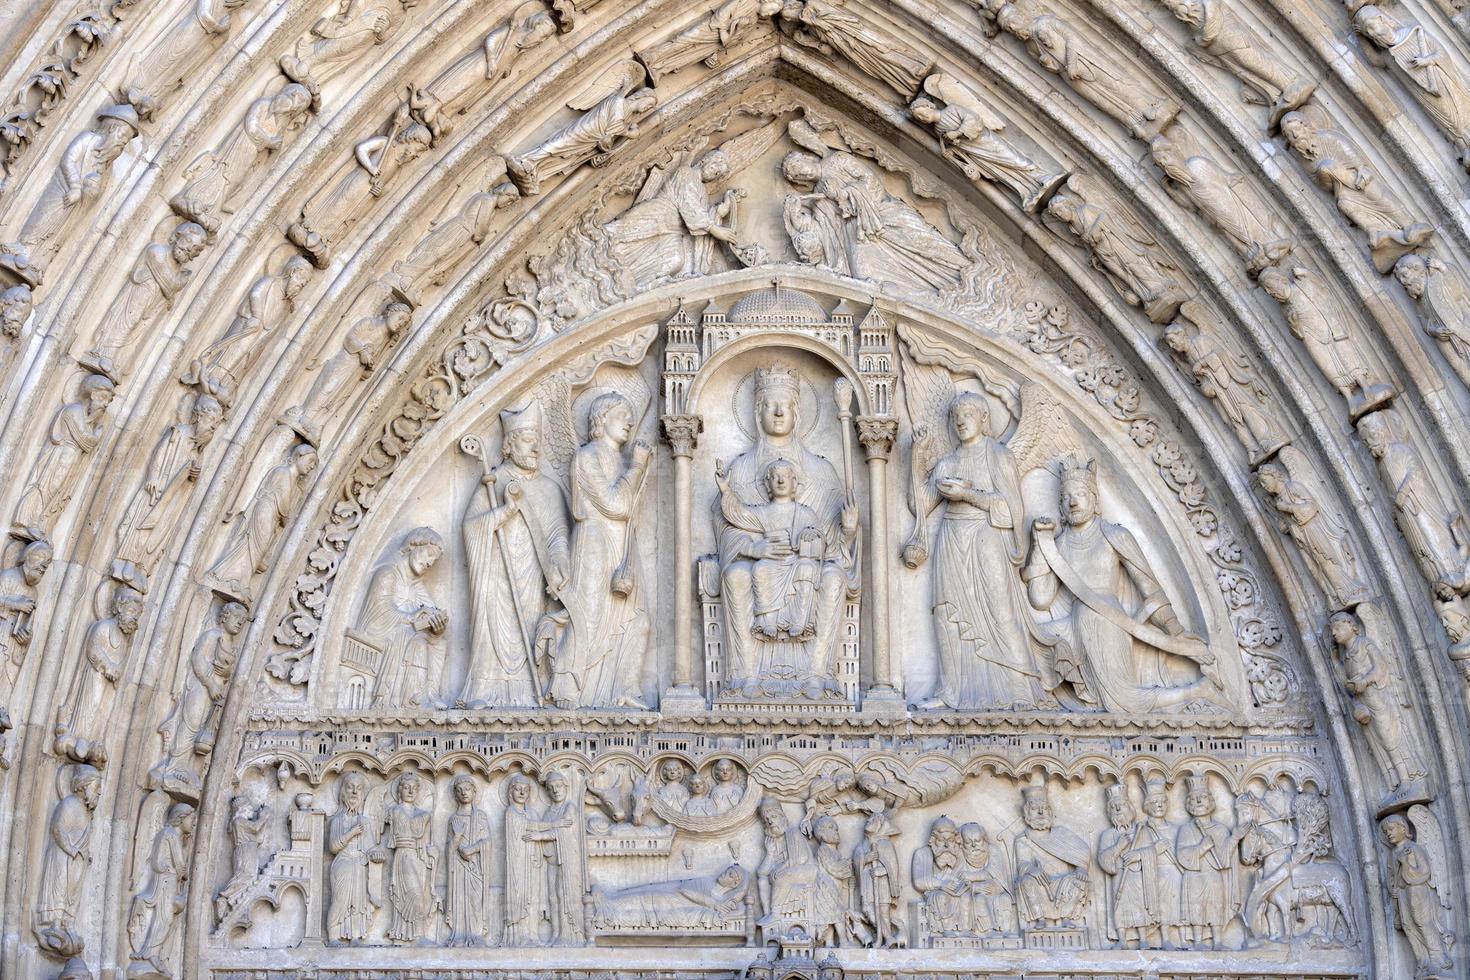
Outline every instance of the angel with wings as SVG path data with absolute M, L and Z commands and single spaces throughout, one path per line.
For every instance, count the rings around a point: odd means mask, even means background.
M 652 169 L 633 204 L 605 227 L 613 256 L 629 294 L 667 278 L 703 275 L 709 273 L 717 242 L 724 242 L 739 257 L 751 254 L 751 246 L 741 242 L 735 226 L 736 207 L 745 192 L 737 187 L 726 191 L 719 203 L 711 205 L 708 186 L 744 171 L 781 136 L 781 125 L 778 120 L 734 137 L 702 155 L 692 148 L 677 155 L 668 167 Z
M 1455 939 L 1454 932 L 1446 924 L 1453 910 L 1444 889 L 1443 876 L 1447 867 L 1445 845 L 1437 819 L 1427 807 L 1421 804 L 1409 807 L 1408 816 L 1392 814 L 1384 818 L 1379 828 L 1390 851 L 1387 876 L 1393 901 L 1395 926 L 1408 938 L 1416 963 L 1415 978 L 1449 977 L 1455 973 L 1450 951 Z
M 801 149 L 787 153 L 780 164 L 784 179 L 804 192 L 788 196 L 782 209 L 787 231 L 803 261 L 820 262 L 840 274 L 923 290 L 957 290 L 970 287 L 975 273 L 973 260 L 910 203 L 888 192 L 878 168 L 855 153 L 829 147 L 825 134 L 803 118 L 788 123 L 788 135 Z
M 624 372 L 587 391 L 574 404 L 566 394 L 550 406 L 557 418 L 547 420 L 555 462 L 566 465 L 570 514 L 567 575 L 556 595 L 561 605 L 542 615 L 534 628 L 535 651 L 551 663 L 549 696 L 556 707 L 646 708 L 639 691 L 650 626 L 634 530 L 652 461 L 652 447 L 638 436 L 652 399 L 646 385 L 635 372 Z M 585 418 L 585 442 L 578 447 L 574 419 Z
M 585 163 L 599 165 L 621 140 L 633 137 L 637 132 L 636 120 L 657 106 L 657 94 L 643 83 L 647 80 L 646 69 L 632 60 L 619 63 L 601 75 L 593 84 L 567 103 L 568 107 L 583 113 L 579 118 L 557 131 L 534 148 L 510 159 L 507 164 L 509 175 L 523 195 L 537 194 L 544 178 L 570 172 Z
M 912 465 L 912 500 L 916 521 L 913 535 L 903 549 L 904 563 L 915 569 L 930 559 L 930 539 L 934 556 L 932 609 L 939 642 L 939 681 L 933 695 L 919 707 L 982 710 L 1034 708 L 1049 702 L 1043 669 L 1030 638 L 1030 612 L 1019 574 L 1028 544 L 1019 477 L 1041 461 L 1031 458 L 1046 439 L 1046 430 L 1063 431 L 1066 423 L 1041 390 L 1032 384 L 1023 388 L 1032 410 L 1021 410 L 1012 443 L 1025 446 L 1019 459 L 1012 447 L 993 433 L 990 398 L 975 391 L 957 391 L 946 367 L 916 364 L 912 355 L 905 360 L 905 393 L 916 425 Z M 938 406 L 948 397 L 947 417 L 955 438 L 952 446 L 937 431 Z
M 991 181 L 1009 189 L 1020 197 L 1023 209 L 1031 213 L 1038 209 L 1048 194 L 1067 178 L 1064 172 L 1047 173 L 1003 135 L 1008 123 L 960 81 L 949 74 L 937 72 L 924 79 L 923 88 L 927 95 L 915 98 L 910 105 L 910 114 L 916 119 L 932 127 L 940 141 L 942 154 L 958 166 L 969 179 Z

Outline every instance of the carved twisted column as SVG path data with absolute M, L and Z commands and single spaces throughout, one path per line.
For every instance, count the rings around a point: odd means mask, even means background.
M 859 439 L 864 449 L 868 466 L 870 493 L 870 531 L 874 560 L 871 565 L 873 587 L 871 609 L 873 636 L 873 682 L 865 696 L 865 707 L 869 710 L 900 713 L 905 709 L 900 682 L 895 673 L 890 626 L 889 558 L 891 550 L 888 531 L 887 466 L 898 431 L 897 418 L 878 416 L 859 416 L 856 420 Z
M 661 708 L 665 713 L 673 711 L 697 711 L 705 706 L 704 697 L 694 682 L 694 659 L 691 633 L 694 607 L 691 529 L 692 511 L 691 458 L 704 424 L 700 415 L 663 415 L 661 419 L 664 436 L 670 445 L 674 459 L 675 497 L 675 549 L 674 666 L 673 687 L 662 697 Z

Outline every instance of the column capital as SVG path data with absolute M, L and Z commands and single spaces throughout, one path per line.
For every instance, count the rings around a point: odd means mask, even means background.
M 674 456 L 679 457 L 691 457 L 697 444 L 699 434 L 703 428 L 702 416 L 696 415 L 662 415 L 661 420 L 664 436 L 670 445 Z
M 869 459 L 887 460 L 890 456 L 898 431 L 898 419 L 890 416 L 859 416 L 855 419 L 858 430 L 858 437 Z

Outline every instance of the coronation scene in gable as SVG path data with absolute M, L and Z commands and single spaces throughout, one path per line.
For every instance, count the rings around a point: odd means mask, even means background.
M 0 4 L 0 946 L 0 978 L 50 980 L 1465 980 L 1470 964 L 1470 6 L 1459 0 L 54 0 Z

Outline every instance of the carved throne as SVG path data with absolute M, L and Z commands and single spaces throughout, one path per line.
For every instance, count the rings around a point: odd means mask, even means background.
M 699 557 L 697 564 L 697 588 L 701 614 L 705 675 L 705 694 L 709 703 L 719 708 L 755 708 L 759 703 L 723 691 L 726 678 L 723 657 L 725 627 L 720 587 L 720 567 L 717 555 L 707 554 Z M 844 597 L 834 661 L 835 673 L 841 696 L 836 700 L 782 703 L 783 710 L 804 714 L 821 714 L 852 710 L 858 703 L 861 605 L 857 599 Z
M 902 711 L 889 659 L 888 588 L 885 570 L 878 567 L 860 595 L 844 595 L 838 609 L 830 678 L 837 688 L 824 698 L 790 697 L 770 691 L 750 695 L 727 693 L 725 616 L 719 563 L 714 555 L 692 555 L 692 463 L 706 418 L 702 401 L 706 383 L 733 357 L 752 350 L 799 351 L 825 361 L 837 375 L 838 417 L 844 429 L 843 457 L 851 501 L 854 461 L 851 439 L 855 422 L 862 439 L 869 485 L 878 488 L 869 502 L 857 548 L 881 555 L 889 552 L 883 469 L 897 424 L 893 414 L 895 339 L 891 321 L 873 305 L 859 318 L 845 300 L 829 311 L 814 297 L 776 282 L 773 288 L 743 296 L 726 311 L 709 306 L 696 319 L 682 305 L 666 324 L 663 379 L 664 432 L 674 450 L 677 562 L 686 571 L 676 579 L 675 619 L 699 623 L 705 670 L 703 686 L 696 686 L 696 655 L 689 633 L 679 639 L 675 652 L 674 684 L 660 703 L 666 713 L 704 710 L 765 710 L 778 703 L 783 712 L 802 715 L 826 715 L 854 711 L 859 703 L 860 642 L 865 605 L 871 610 L 867 638 L 873 659 L 874 688 L 862 696 L 870 704 L 884 703 L 884 694 Z M 781 667 L 811 662 L 811 652 L 794 646 L 809 640 L 766 635 L 758 639 L 762 662 Z M 868 438 L 869 430 L 888 433 L 888 442 Z M 855 399 L 858 414 L 850 414 Z

